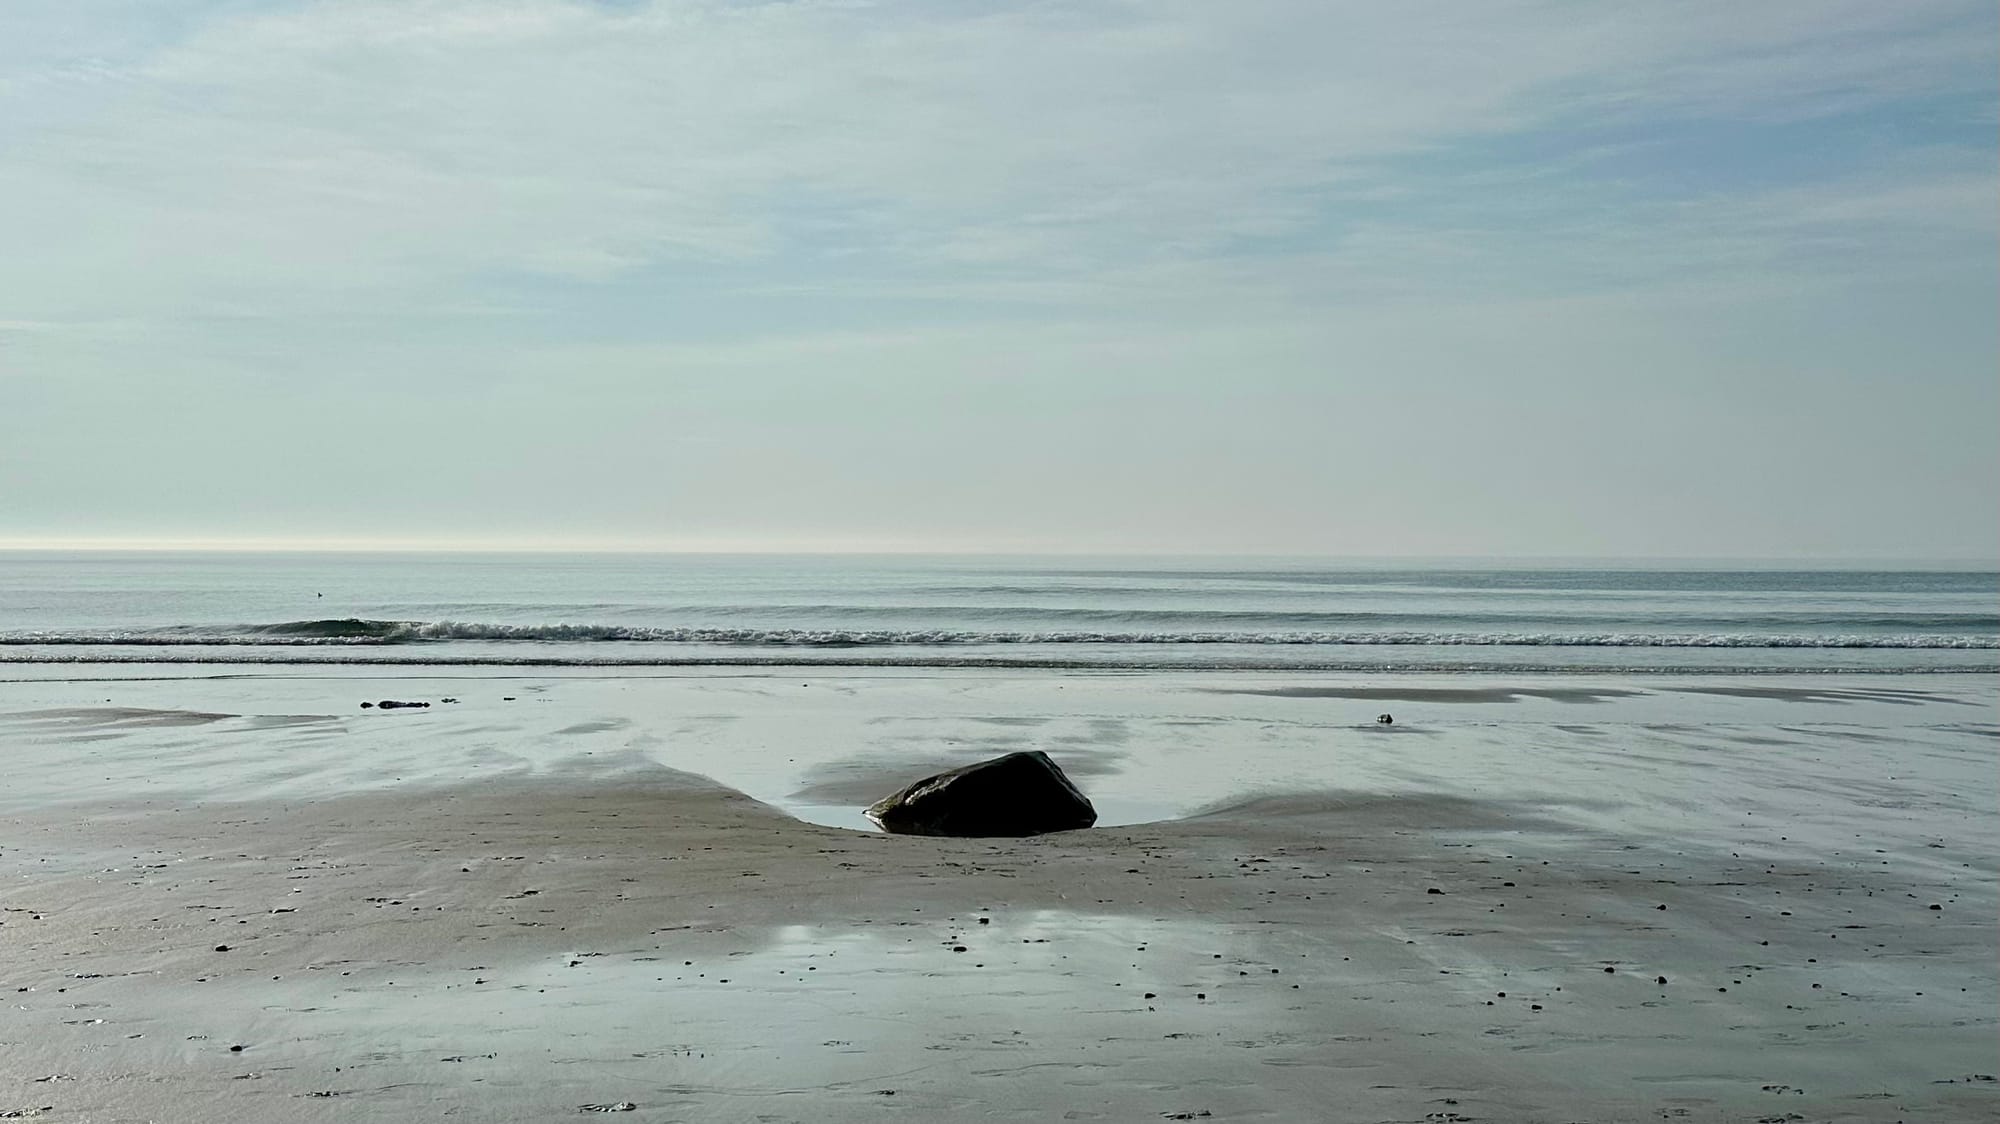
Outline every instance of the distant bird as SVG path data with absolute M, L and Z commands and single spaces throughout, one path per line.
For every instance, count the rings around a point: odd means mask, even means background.
M 1375 721 L 1379 724 L 1388 725 L 1393 723 L 1393 719 L 1392 714 L 1384 713 L 1379 715 Z

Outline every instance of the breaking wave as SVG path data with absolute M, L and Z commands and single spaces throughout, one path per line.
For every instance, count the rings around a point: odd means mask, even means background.
M 1095 671 L 1295 671 L 1371 673 L 1532 673 L 1573 672 L 1642 675 L 1832 675 L 1879 670 L 1869 667 L 1835 663 L 1775 666 L 1755 663 L 1637 663 L 1605 662 L 1573 666 L 1526 660 L 1457 661 L 1429 658 L 1389 663 L 1331 658 L 1276 658 L 1249 662 L 1188 657 L 1094 659 L 1042 654 L 1020 656 L 800 654 L 659 656 L 475 655 L 436 655 L 410 650 L 292 648 L 281 654 L 255 651 L 219 658 L 167 651 L 157 654 L 36 654 L 26 657 L 0 653 L 0 664 L 73 665 L 286 666 L 636 669 L 655 668 L 801 668 L 805 667 L 1062 670 Z M 1899 669 L 1901 674 L 1985 674 L 1995 670 L 1989 663 L 1936 663 Z
M 2000 635 L 1944 635 L 1932 633 L 1861 634 L 1753 632 L 1580 632 L 1559 631 L 1291 630 L 1142 631 L 693 627 L 402 621 L 342 618 L 232 627 L 185 627 L 131 631 L 17 632 L 0 634 L 0 646 L 268 647 L 420 644 L 458 641 L 550 645 L 603 643 L 692 644 L 787 648 L 921 648 L 1008 645 L 1196 646 L 1201 645 L 1360 647 L 1396 646 L 1475 647 L 2000 650 Z
M 353 639 L 393 639 L 406 622 L 349 618 L 286 622 L 254 627 L 248 631 L 260 636 L 334 640 Z

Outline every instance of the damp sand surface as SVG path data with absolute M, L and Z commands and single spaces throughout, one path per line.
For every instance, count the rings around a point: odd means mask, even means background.
M 1635 679 L 1547 682 L 985 673 L 125 678 L 116 673 L 0 682 L 0 735 L 11 782 L 0 798 L 1 1111 L 77 1120 L 552 1120 L 614 1112 L 629 1120 L 1304 1120 L 1410 1121 L 1989 1120 L 2000 1107 L 1996 1081 L 1996 684 L 1976 676 L 1726 684 Z M 1107 811 L 1105 827 L 1026 840 L 900 838 L 841 827 L 856 805 L 926 771 L 1021 747 L 1049 751 Z M 1393 728 L 1373 725 L 1381 688 L 1404 692 Z M 433 701 L 424 711 L 359 710 L 382 698 Z

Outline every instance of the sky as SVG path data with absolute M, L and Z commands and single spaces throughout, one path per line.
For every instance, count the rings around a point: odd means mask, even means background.
M 1288 553 L 1334 555 L 2000 559 L 2000 78 L 2000 8 L 1978 2 L 1342 3 L 1317 0 L 971 2 L 967 0 L 10 0 L 0 7 L 0 546 L 177 545 Z

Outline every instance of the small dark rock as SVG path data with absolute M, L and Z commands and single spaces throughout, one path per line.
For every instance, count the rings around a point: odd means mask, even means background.
M 1394 720 L 1392 715 L 1388 713 L 1382 713 L 1376 719 L 1376 723 L 1385 725 L 1392 724 Z
M 375 704 L 372 702 L 364 701 L 359 704 L 361 709 L 369 709 L 374 708 Z
M 1014 753 L 925 778 L 869 807 L 864 813 L 887 832 L 903 834 L 986 837 L 1020 837 L 1093 826 L 1097 817 L 1093 806 L 1046 753 L 1033 751 Z

